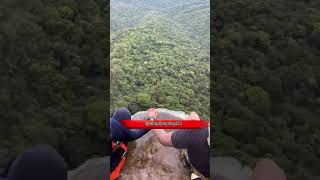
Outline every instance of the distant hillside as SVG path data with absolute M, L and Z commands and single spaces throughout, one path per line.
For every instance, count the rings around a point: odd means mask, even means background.
M 209 51 L 210 39 L 209 32 L 210 34 L 210 29 L 209 25 L 210 19 L 210 2 L 206 0 L 202 0 L 204 1 L 190 1 L 189 3 L 185 2 L 175 6 L 164 9 L 165 14 L 166 12 L 166 17 L 167 17 L 176 21 L 180 24 L 184 26 L 182 27 L 190 34 L 191 38 L 198 41 L 203 47 Z
M 194 41 L 198 41 L 205 48 L 209 50 L 209 44 L 210 40 L 209 35 L 210 30 L 209 25 L 210 20 L 210 16 L 209 0 L 187 0 L 183 1 L 179 0 L 124 0 L 117 1 L 115 0 L 111 0 L 111 27 L 112 31 L 116 31 L 125 28 L 133 27 L 139 24 L 144 17 L 151 14 L 153 15 L 164 16 L 167 18 L 176 21 L 174 22 L 182 25 L 184 30 L 190 33 L 189 36 L 191 36 Z
M 111 24 L 119 22 L 122 23 L 111 32 L 111 110 L 132 103 L 134 111 L 144 110 L 150 107 L 164 107 L 176 110 L 191 111 L 196 111 L 200 113 L 204 119 L 209 119 L 209 56 L 208 52 L 209 46 L 206 47 L 199 43 L 199 39 L 193 36 L 190 31 L 182 21 L 183 16 L 182 11 L 176 11 L 177 17 L 170 17 L 169 12 L 169 7 L 181 6 L 189 2 L 183 2 L 177 3 L 173 1 L 118 1 L 112 2 L 111 7 Z M 116 7 L 129 7 L 135 5 L 136 9 L 132 9 L 120 12 Z M 201 21 L 201 23 L 209 27 L 209 21 L 205 23 Z M 199 19 L 193 19 L 193 21 L 200 21 Z M 200 3 L 202 1 L 191 1 Z
M 208 118 L 209 90 L 209 73 L 208 58 L 204 52 L 200 49 L 200 45 L 188 38 L 185 32 L 179 30 L 180 26 L 173 26 L 171 21 L 157 17 L 147 17 L 138 27 L 118 33 L 112 37 L 111 52 L 111 75 L 112 80 L 111 89 L 111 103 L 112 107 L 117 107 L 125 105 L 129 102 L 136 103 L 140 106 L 139 111 L 152 106 L 163 107 L 180 110 L 198 110 Z

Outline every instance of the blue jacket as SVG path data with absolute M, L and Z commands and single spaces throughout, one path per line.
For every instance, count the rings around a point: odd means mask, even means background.
M 110 136 L 112 141 L 120 141 L 125 142 L 132 141 L 139 138 L 148 132 L 151 129 L 128 129 L 122 126 L 122 125 L 120 122 L 113 118 L 110 118 Z

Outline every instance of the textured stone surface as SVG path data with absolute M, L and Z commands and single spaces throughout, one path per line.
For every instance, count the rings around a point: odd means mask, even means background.
M 269 159 L 262 159 L 257 162 L 253 172 L 252 176 L 250 180 L 271 180 L 269 179 L 276 180 L 286 180 L 286 176 L 283 170 L 273 161 Z
M 153 132 L 148 132 L 147 134 L 135 141 L 128 143 L 129 151 L 127 156 L 127 160 L 123 169 L 121 173 L 120 180 L 137 180 L 146 179 L 159 180 L 157 179 L 166 180 L 179 180 L 190 179 L 187 170 L 183 165 L 179 157 L 179 152 L 177 149 L 170 147 L 166 147 L 160 144 L 153 136 Z M 173 119 L 180 120 L 185 118 L 185 114 L 181 112 L 170 111 L 165 109 L 158 109 L 158 119 Z M 132 119 L 143 119 L 146 114 L 145 110 L 144 112 L 139 112 L 132 116 Z
M 87 161 L 77 168 L 73 170 L 68 172 L 68 179 L 71 180 L 105 180 L 109 178 L 108 172 L 109 166 L 109 157 L 105 157 L 101 158 L 97 158 L 91 159 Z
M 241 165 L 241 163 L 236 159 L 232 157 L 215 157 L 210 159 L 210 164 L 211 164 L 210 168 L 210 172 L 211 176 L 215 176 L 221 178 L 221 179 L 236 180 L 248 180 L 248 179 L 251 174 L 251 169 L 248 167 Z

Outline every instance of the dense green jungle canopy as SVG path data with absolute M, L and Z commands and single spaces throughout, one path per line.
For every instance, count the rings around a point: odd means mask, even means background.
M 131 103 L 133 111 L 144 110 L 152 106 L 187 111 L 197 111 L 205 120 L 210 118 L 214 129 L 212 137 L 214 155 L 232 156 L 252 166 L 258 158 L 269 157 L 275 160 L 286 172 L 290 180 L 310 179 L 319 179 L 320 155 L 320 60 L 320 2 L 313 0 L 235 0 L 211 2 L 213 16 L 220 15 L 224 21 L 224 27 L 221 32 L 211 27 L 211 91 L 209 95 L 209 26 L 209 5 L 207 1 L 195 0 L 151 0 L 147 1 L 113 0 L 111 4 L 111 93 L 110 102 L 111 110 Z M 109 68 L 108 55 L 108 23 L 105 18 L 108 11 L 108 2 L 103 0 L 2 0 L 0 4 L 0 71 L 1 75 L 0 102 L 0 168 L 24 149 L 38 143 L 48 143 L 54 146 L 66 159 L 70 167 L 74 167 L 90 157 L 104 155 L 108 152 L 106 142 L 105 110 L 108 105 L 106 90 L 108 86 L 108 77 L 104 72 Z M 211 97 L 211 113 L 209 109 L 209 97 Z
M 205 0 L 189 0 L 185 1 L 167 0 L 144 0 L 140 1 L 124 0 L 113 0 L 111 3 L 111 60 L 110 68 L 111 78 L 111 91 L 110 102 L 111 110 L 131 104 L 133 112 L 147 109 L 151 107 L 162 107 L 174 110 L 178 110 L 187 112 L 194 111 L 198 112 L 203 119 L 209 119 L 209 104 L 210 100 L 209 87 L 210 66 L 209 55 L 209 10 L 209 1 Z
M 253 165 L 258 158 L 269 157 L 275 160 L 286 172 L 289 180 L 314 179 L 320 179 L 320 96 L 320 2 L 311 0 L 235 0 L 223 1 L 219 0 L 212 4 L 213 16 L 221 16 L 224 21 L 224 27 L 220 32 L 215 29 L 215 24 L 211 25 L 211 47 L 213 52 L 211 61 L 213 67 L 211 83 L 212 113 L 216 115 L 215 130 L 213 137 L 213 152 L 215 156 L 222 155 L 228 155 L 238 158 L 243 162 Z
M 68 163 L 70 168 L 77 166 L 84 161 L 95 156 L 105 156 L 107 151 L 106 138 L 106 118 L 105 111 L 108 106 L 105 93 L 108 82 L 105 68 L 106 60 L 109 50 L 106 45 L 108 32 L 106 18 L 108 11 L 108 1 L 101 0 L 0 0 L 0 77 L 1 81 L 0 96 L 0 168 L 5 166 L 8 161 L 27 148 L 39 143 L 45 143 L 53 145 L 64 157 Z

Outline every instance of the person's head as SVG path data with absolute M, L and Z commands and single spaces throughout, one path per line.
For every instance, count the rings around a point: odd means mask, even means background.
M 17 159 L 13 162 L 8 174 L 8 180 L 67 180 L 67 166 L 64 160 L 58 153 L 55 149 L 48 145 L 38 145 L 24 152 L 16 158 Z

